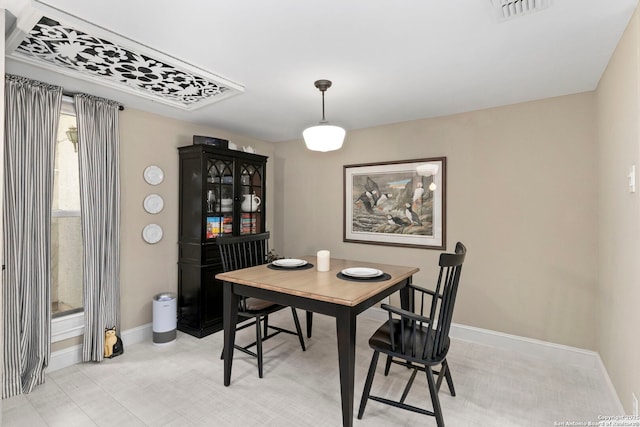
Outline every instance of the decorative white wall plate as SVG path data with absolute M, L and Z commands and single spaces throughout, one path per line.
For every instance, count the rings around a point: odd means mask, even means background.
M 152 214 L 156 214 L 162 211 L 164 204 L 163 198 L 157 194 L 150 194 L 145 197 L 143 204 L 144 208 L 148 213 Z
M 149 224 L 143 228 L 142 234 L 143 238 L 147 243 L 152 244 L 158 243 L 162 239 L 163 233 L 162 228 L 157 224 Z
M 151 185 L 157 185 L 161 183 L 164 179 L 164 175 L 163 170 L 159 167 L 155 165 L 149 165 L 144 171 L 144 178 L 147 183 Z

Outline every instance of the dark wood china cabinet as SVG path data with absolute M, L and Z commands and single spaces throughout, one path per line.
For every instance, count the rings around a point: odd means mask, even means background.
M 223 283 L 213 277 L 223 270 L 216 238 L 221 235 L 240 235 L 261 233 L 265 231 L 265 178 L 267 157 L 261 155 L 206 145 L 192 145 L 179 148 L 179 219 L 178 298 L 178 329 L 197 337 L 203 337 L 223 329 Z

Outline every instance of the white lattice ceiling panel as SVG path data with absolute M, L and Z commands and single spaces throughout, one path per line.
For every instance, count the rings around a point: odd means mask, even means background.
M 186 110 L 193 110 L 243 92 L 243 86 L 141 45 L 129 40 L 95 27 L 95 32 L 101 35 L 94 35 L 71 24 L 64 24 L 57 20 L 33 12 L 20 23 L 20 17 L 17 26 L 23 29 L 14 32 L 13 41 L 15 48 L 11 54 L 13 58 L 68 75 L 131 93 Z M 36 22 L 30 29 L 24 29 L 24 21 Z

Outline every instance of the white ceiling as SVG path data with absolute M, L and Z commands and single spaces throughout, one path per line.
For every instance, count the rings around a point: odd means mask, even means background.
M 69 92 L 85 92 L 123 102 L 126 106 L 274 142 L 301 138 L 301 131 L 321 119 L 321 95 L 312 83 L 320 78 L 334 81 L 325 96 L 326 119 L 350 130 L 594 90 L 639 0 L 554 0 L 548 9 L 499 23 L 488 0 L 192 0 L 113 0 L 107 1 L 45 0 L 59 19 L 69 15 L 244 86 L 245 92 L 191 112 L 43 69 L 7 58 L 6 71 L 61 85 Z M 8 24 L 29 1 L 23 0 L 0 0 L 0 6 L 8 9 Z

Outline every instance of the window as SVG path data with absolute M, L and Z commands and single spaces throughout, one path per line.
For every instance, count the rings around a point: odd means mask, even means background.
M 59 124 L 57 142 L 55 149 L 54 182 L 52 209 L 51 240 L 52 247 L 51 264 L 51 311 L 54 318 L 82 311 L 83 307 L 82 274 L 82 240 L 80 206 L 79 173 L 77 143 L 72 143 L 71 132 L 77 128 L 75 113 L 72 103 L 64 102 Z

